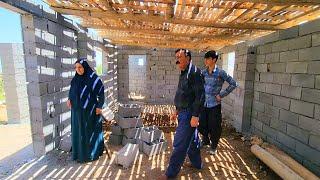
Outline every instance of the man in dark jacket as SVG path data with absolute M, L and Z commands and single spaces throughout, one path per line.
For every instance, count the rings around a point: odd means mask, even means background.
M 174 101 L 176 108 L 176 112 L 174 117 L 178 116 L 178 125 L 174 138 L 173 146 L 173 150 L 167 170 L 164 176 L 158 179 L 163 179 L 172 178 L 176 177 L 179 172 L 187 154 L 190 160 L 193 167 L 198 169 L 202 169 L 202 164 L 200 152 L 199 141 L 197 127 L 199 124 L 199 117 L 200 109 L 204 102 L 204 82 L 201 74 L 201 70 L 192 64 L 191 55 L 190 51 L 185 49 L 178 49 L 175 54 L 176 58 L 176 63 L 181 71 L 179 78 L 179 82 Z

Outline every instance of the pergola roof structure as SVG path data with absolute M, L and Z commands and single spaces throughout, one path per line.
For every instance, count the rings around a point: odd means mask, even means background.
M 148 47 L 179 48 L 200 49 L 218 49 L 231 44 L 265 35 L 276 30 L 285 29 L 320 17 L 320 0 L 222 0 L 46 0 L 54 10 L 63 14 L 73 15 L 81 18 L 83 26 L 90 28 L 96 29 L 101 37 L 111 40 L 112 43 L 119 45 L 134 45 Z

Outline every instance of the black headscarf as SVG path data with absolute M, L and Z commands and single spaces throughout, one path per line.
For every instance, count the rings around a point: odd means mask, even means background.
M 71 82 L 71 87 L 69 93 L 69 99 L 70 99 L 72 103 L 72 107 L 75 108 L 90 109 L 91 111 L 91 115 L 95 108 L 102 108 L 104 102 L 99 102 L 98 103 L 97 98 L 99 95 L 103 95 L 104 89 L 103 83 L 96 73 L 91 68 L 86 60 L 87 59 L 80 59 L 75 62 L 75 64 L 78 63 L 82 65 L 84 69 L 84 74 L 80 75 L 76 72 L 74 77 Z

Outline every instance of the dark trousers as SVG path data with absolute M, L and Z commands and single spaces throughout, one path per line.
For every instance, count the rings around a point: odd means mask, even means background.
M 171 156 L 170 159 L 169 165 L 166 172 L 166 176 L 170 178 L 172 178 L 176 177 L 180 170 L 183 164 L 186 156 L 187 154 L 192 164 L 195 168 L 201 169 L 202 167 L 202 163 L 201 159 L 200 150 L 197 146 L 198 145 L 194 142 L 195 132 L 195 128 L 191 127 L 190 123 L 191 117 L 191 112 L 189 111 L 184 110 L 179 112 L 178 117 L 178 126 L 175 133 L 173 144 L 173 151 Z
M 222 122 L 221 108 L 221 104 L 211 108 L 206 108 L 204 107 L 200 114 L 200 118 L 199 131 L 202 135 L 202 139 L 203 143 L 207 144 L 211 144 L 210 145 L 212 149 L 216 149 L 222 132 L 221 122 Z

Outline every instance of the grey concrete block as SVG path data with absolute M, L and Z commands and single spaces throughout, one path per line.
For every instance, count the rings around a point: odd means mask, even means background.
M 320 74 L 320 61 L 313 61 L 315 62 L 310 62 L 308 66 L 308 73 L 311 74 Z
M 307 36 L 302 36 L 297 38 L 291 39 L 289 41 L 289 50 L 299 49 L 311 47 L 311 35 L 305 35 Z
M 272 117 L 264 113 L 258 112 L 258 120 L 262 122 L 267 125 L 270 125 L 270 120 L 271 122 Z
M 129 168 L 132 165 L 139 153 L 139 146 L 136 144 L 132 144 L 128 143 L 121 149 L 117 152 L 116 151 L 115 163 L 121 165 L 125 168 Z
M 273 118 L 278 119 L 279 117 L 280 108 L 270 105 L 265 105 L 265 113 Z
M 261 131 L 262 131 L 263 125 L 264 124 L 256 119 L 254 119 L 253 118 L 252 123 L 253 126 Z
M 308 63 L 306 62 L 288 62 L 286 68 L 286 72 L 291 73 L 307 73 L 308 69 Z
M 272 51 L 272 44 L 264 44 L 266 45 L 259 46 L 257 49 L 258 54 L 262 54 L 271 53 Z
M 273 105 L 272 104 L 272 99 L 273 99 L 272 95 L 265 93 L 260 93 L 260 97 L 258 98 L 260 98 L 260 102 L 267 104 Z
M 296 148 L 295 148 L 297 153 L 302 156 L 306 159 L 319 165 L 320 165 L 320 151 L 318 151 L 315 149 L 311 147 L 306 145 L 306 144 L 298 142 L 296 142 Z
M 315 111 L 314 118 L 320 120 L 320 105 L 315 105 Z
M 253 101 L 253 109 L 257 111 L 258 112 L 264 112 L 265 110 L 265 105 L 262 103 L 258 101 Z
M 317 135 L 310 135 L 309 141 L 309 145 L 314 148 L 318 150 L 319 152 L 320 150 L 320 135 L 319 134 Z
M 123 134 L 128 138 L 136 139 L 140 138 L 140 136 L 142 128 L 127 128 L 129 129 L 124 129 Z
M 271 119 L 270 123 L 270 127 L 271 127 L 280 131 L 284 133 L 286 133 L 286 129 L 287 127 L 285 122 L 278 119 Z
M 301 97 L 302 88 L 301 87 L 297 87 L 293 86 L 282 85 L 281 94 L 282 96 L 298 99 L 302 98 Z
M 314 75 L 302 74 L 296 74 L 292 75 L 291 81 L 291 85 L 296 86 L 300 86 L 305 87 L 314 88 L 315 83 L 315 79 Z
M 277 96 L 273 96 L 273 105 L 276 107 L 282 108 L 288 110 L 289 110 L 290 104 L 290 99 L 285 97 Z
M 141 112 L 141 108 L 143 108 L 139 105 L 135 104 L 119 104 L 118 109 L 118 114 L 123 117 L 137 117 L 139 116 Z
M 266 92 L 272 94 L 276 95 L 280 95 L 281 91 L 281 85 L 275 84 L 266 84 Z
M 277 130 L 276 130 L 272 128 L 267 125 L 263 125 L 263 129 L 262 132 L 263 132 L 268 136 L 274 139 L 276 139 L 277 135 Z
M 300 114 L 311 117 L 313 117 L 314 113 L 314 104 L 305 102 L 303 101 L 295 100 L 291 100 L 290 111 Z
M 293 38 L 297 37 L 299 34 L 299 27 L 297 26 L 295 26 L 284 30 L 280 30 L 279 33 L 279 39 L 281 40 Z
M 278 141 L 282 144 L 292 149 L 295 149 L 296 140 L 295 140 L 291 137 L 286 134 L 282 133 L 283 132 L 278 132 L 277 135 L 277 141 Z
M 124 146 L 129 143 L 133 144 L 137 144 L 137 139 L 133 138 L 128 138 L 125 136 L 123 136 L 122 143 L 123 147 Z
M 304 35 L 309 34 L 320 31 L 320 25 L 319 27 L 320 19 L 316 19 L 316 20 L 311 21 L 300 25 L 299 28 L 299 34 L 300 36 Z
M 304 159 L 303 162 L 303 166 L 304 166 L 312 172 L 319 177 L 320 177 L 320 165 L 316 165 L 316 164 Z
M 299 61 L 299 50 L 291 50 L 293 51 L 289 51 L 281 52 L 280 55 L 280 62 L 286 62 L 295 61 Z
M 111 126 L 111 131 L 113 135 L 117 135 L 120 136 L 124 135 L 123 130 L 119 125 L 115 124 Z
M 287 124 L 287 134 L 296 139 L 301 141 L 302 142 L 306 144 L 308 143 L 309 133 L 306 131 L 293 125 Z
M 159 154 L 163 152 L 167 149 L 168 145 L 167 141 L 162 139 L 156 142 L 150 143 L 143 142 L 143 151 L 146 155 L 151 156 L 153 156 Z
M 277 84 L 281 84 L 290 85 L 291 74 L 290 76 L 290 74 L 280 73 L 275 73 L 273 76 L 273 82 Z
M 266 90 L 266 84 L 265 83 L 255 82 L 254 85 L 254 90 L 256 91 L 265 92 Z
M 272 43 L 272 52 L 278 52 L 287 51 L 289 47 L 289 41 L 287 40 L 282 40 L 280 41 L 279 41 Z
M 312 46 L 320 46 L 320 33 L 316 33 L 318 34 L 312 34 Z
M 316 79 L 315 82 L 315 87 L 316 89 L 320 89 L 320 75 L 317 75 L 315 79 Z
M 116 135 L 110 134 L 109 139 L 109 143 L 115 145 L 121 145 L 122 143 L 123 136 Z
M 163 138 L 163 132 L 156 127 L 154 126 L 149 126 L 151 127 L 146 127 L 142 129 L 141 134 L 141 140 L 142 140 L 147 143 L 150 143 Z
M 267 72 L 267 64 L 257 64 L 256 67 L 257 71 L 260 72 Z
M 270 63 L 279 62 L 280 56 L 279 52 L 276 53 L 266 54 L 265 63 Z
M 261 55 L 257 55 L 257 63 L 264 63 L 266 58 L 266 55 L 264 54 L 259 54 Z
M 269 82 L 269 83 L 273 82 L 273 73 L 260 73 L 260 82 Z
M 286 71 L 286 65 L 287 67 L 286 63 L 273 63 L 271 64 L 270 65 L 270 72 L 275 72 L 282 73 Z
M 280 112 L 280 116 L 279 120 L 289 123 L 289 124 L 298 125 L 298 123 L 299 115 L 289 111 L 283 110 L 281 108 Z
M 302 90 L 302 95 L 301 99 L 305 101 L 314 103 L 319 104 L 320 104 L 320 90 L 316 89 L 312 89 L 304 88 Z
M 307 117 L 301 115 L 300 117 L 299 115 L 299 127 L 313 134 L 315 134 L 320 135 L 320 122 L 319 120 Z
M 142 119 L 140 117 L 128 118 L 121 117 L 120 115 L 116 114 L 115 115 L 115 119 L 117 123 L 121 128 L 125 129 L 127 128 L 142 127 L 143 125 Z
M 59 146 L 59 149 L 64 151 L 66 152 L 70 152 L 71 150 L 72 143 L 71 136 L 71 132 L 70 132 L 66 134 L 61 138 Z
M 299 61 L 311 61 L 320 60 L 320 46 L 316 46 L 318 47 L 313 47 L 304 49 L 300 49 L 299 52 Z

